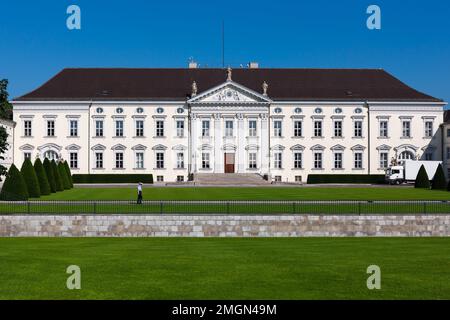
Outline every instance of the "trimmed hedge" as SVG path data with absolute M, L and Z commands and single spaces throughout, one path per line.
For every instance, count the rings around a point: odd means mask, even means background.
M 51 163 L 48 158 L 45 158 L 43 164 L 48 180 L 50 187 L 50 189 L 51 193 L 55 193 L 57 191 L 55 178 Z
M 62 180 L 62 178 L 59 172 L 58 167 L 55 160 L 51 160 L 51 162 L 50 162 L 53 173 L 55 179 L 56 187 L 56 191 L 62 191 L 64 190 L 64 186 Z
M 432 189 L 441 190 L 445 190 L 447 187 L 447 182 L 443 168 L 441 164 L 439 164 L 434 175 L 434 177 L 431 184 Z
M 41 194 L 39 182 L 34 168 L 32 163 L 30 159 L 26 158 L 23 163 L 21 169 L 21 173 L 24 180 L 26 184 L 29 197 L 35 198 L 39 198 Z
M 415 181 L 415 188 L 424 188 L 429 189 L 430 187 L 430 181 L 425 168 L 423 164 L 420 168 Z
M 40 188 L 40 191 L 41 195 L 49 195 L 51 192 L 50 186 L 46 172 L 40 159 L 38 158 L 37 158 L 34 163 L 34 167 L 39 184 Z
M 19 201 L 28 200 L 28 196 L 29 197 L 26 184 L 21 173 L 13 163 L 8 172 L 0 194 L 0 199 L 8 201 Z
M 153 174 L 73 174 L 72 177 L 74 183 L 136 183 L 140 182 L 153 184 Z
M 67 173 L 67 176 L 69 180 L 70 188 L 73 188 L 73 181 L 71 171 L 67 161 L 64 161 L 64 167 Z
M 377 175 L 355 174 L 309 174 L 307 180 L 307 184 L 338 183 L 353 183 L 357 184 L 359 183 L 363 184 L 367 183 L 374 184 L 385 184 L 385 175 Z
M 57 165 L 63 186 L 64 189 L 67 190 L 71 188 L 70 186 L 70 182 L 68 177 L 67 172 L 63 163 L 59 161 Z

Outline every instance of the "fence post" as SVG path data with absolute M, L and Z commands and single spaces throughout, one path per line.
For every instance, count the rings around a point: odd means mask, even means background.
M 227 214 L 231 213 L 230 212 L 230 204 L 228 200 L 226 204 L 227 206 L 226 205 L 227 209 Z
M 97 201 L 94 201 L 94 214 L 98 213 L 97 212 Z
M 426 202 L 423 202 L 423 213 L 426 214 L 427 213 L 427 209 Z
M 164 202 L 160 201 L 160 214 L 163 214 L 163 203 Z
M 293 208 L 293 214 L 297 213 L 296 212 L 296 205 L 295 201 L 291 204 L 293 205 L 292 210 Z

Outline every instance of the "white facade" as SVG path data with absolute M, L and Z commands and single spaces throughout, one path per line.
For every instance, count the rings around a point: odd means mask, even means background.
M 67 160 L 75 173 L 153 173 L 155 181 L 186 181 L 190 173 L 257 173 L 284 182 L 305 182 L 309 174 L 382 174 L 391 161 L 412 158 L 439 160 L 443 158 L 442 137 L 443 107 L 446 103 L 438 102 L 341 101 L 277 101 L 271 99 L 266 86 L 260 94 L 228 79 L 222 84 L 198 94 L 193 88 L 193 96 L 183 101 L 14 101 L 14 119 L 17 124 L 14 134 L 14 162 L 19 166 L 25 157 L 61 157 Z
M 14 133 L 15 123 L 12 121 L 4 119 L 0 119 L 0 126 L 4 128 L 5 128 L 6 132 L 8 135 L 7 140 L 8 148 L 6 152 L 2 155 L 4 158 L 2 161 L 0 158 L 0 164 L 4 166 L 8 169 L 13 162 L 13 158 L 14 152 L 13 153 L 14 141 Z

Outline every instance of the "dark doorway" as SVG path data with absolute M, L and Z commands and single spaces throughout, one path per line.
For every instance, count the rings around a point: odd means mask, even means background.
M 224 156 L 224 164 L 225 168 L 224 169 L 225 173 L 234 173 L 235 171 L 235 154 L 233 153 L 225 153 Z

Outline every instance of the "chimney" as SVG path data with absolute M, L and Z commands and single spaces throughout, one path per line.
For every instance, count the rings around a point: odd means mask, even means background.
M 259 67 L 259 63 L 257 62 L 249 62 L 248 67 L 249 65 L 249 69 L 258 69 Z
M 197 62 L 196 62 L 192 60 L 193 61 L 189 61 L 188 68 L 190 69 L 194 69 L 198 68 L 198 66 Z

